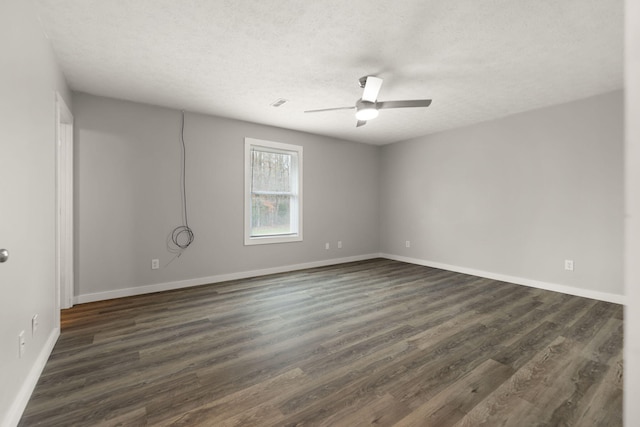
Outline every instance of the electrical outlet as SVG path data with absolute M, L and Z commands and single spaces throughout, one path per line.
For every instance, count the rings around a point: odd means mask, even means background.
M 411 246 L 411 243 L 408 239 L 405 243 L 405 247 L 408 248 L 412 247 Z
M 572 260 L 565 260 L 564 262 L 564 266 L 565 270 L 569 271 L 573 271 L 574 269 L 574 261 Z
M 35 336 L 35 334 L 38 328 L 39 324 L 38 320 L 38 316 L 39 315 L 35 314 L 32 319 L 32 336 Z
M 337 244 L 337 248 L 340 249 L 342 248 L 342 241 L 338 241 Z
M 159 259 L 152 259 L 151 264 L 151 269 L 156 270 L 154 269 L 159 269 Z
M 25 337 L 25 333 L 26 332 L 22 331 L 19 333 L 18 340 L 19 347 L 18 350 L 18 357 L 21 358 L 24 354 L 26 348 Z
M 330 243 L 325 243 L 325 250 L 329 250 L 330 248 Z

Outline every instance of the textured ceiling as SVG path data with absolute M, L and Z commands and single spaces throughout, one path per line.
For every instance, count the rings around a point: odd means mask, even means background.
M 73 90 L 266 124 L 374 144 L 384 144 L 623 88 L 623 0 L 311 0 L 35 0 L 45 31 L 50 38 L 69 85 Z M 362 93 L 357 81 L 363 75 L 375 75 L 385 79 L 378 100 L 433 98 L 430 108 L 383 110 L 378 118 L 357 129 L 353 111 L 304 114 L 304 110 L 354 105 Z M 269 105 L 280 97 L 289 101 L 278 109 Z

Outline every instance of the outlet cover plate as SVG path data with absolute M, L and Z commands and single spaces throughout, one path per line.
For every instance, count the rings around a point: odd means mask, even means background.
M 565 270 L 569 271 L 573 271 L 574 269 L 574 261 L 572 260 L 565 260 L 564 262 L 564 266 Z
M 33 316 L 32 321 L 32 336 L 34 336 L 38 328 L 39 324 L 38 320 L 38 316 L 37 314 Z
M 18 350 L 18 357 L 21 359 L 24 354 L 26 346 L 25 337 L 25 333 L 26 332 L 22 331 L 19 333 L 18 340 L 19 347 Z

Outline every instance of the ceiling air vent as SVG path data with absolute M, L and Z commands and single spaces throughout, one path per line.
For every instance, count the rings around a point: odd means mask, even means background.
M 287 100 L 282 98 L 280 98 L 269 104 L 273 107 L 279 107 L 285 103 L 287 102 Z

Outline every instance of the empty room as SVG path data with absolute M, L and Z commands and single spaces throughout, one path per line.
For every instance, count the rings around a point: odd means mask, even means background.
M 637 2 L 620 0 L 514 1 L 303 1 L 5 0 L 0 7 L 1 84 L 0 303 L 0 426 L 632 426 L 640 416 L 633 399 L 639 388 L 640 260 L 640 50 Z

